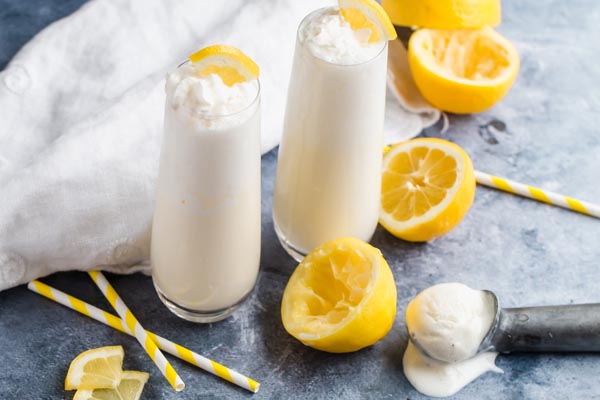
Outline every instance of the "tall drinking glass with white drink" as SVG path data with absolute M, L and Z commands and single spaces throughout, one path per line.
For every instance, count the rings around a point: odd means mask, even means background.
M 151 251 L 154 284 L 161 299 L 173 313 L 185 319 L 197 322 L 213 322 L 229 316 L 254 288 L 259 268 L 261 227 L 260 162 L 260 93 L 257 65 L 237 49 L 227 46 L 211 46 L 196 53 L 167 77 L 164 133 L 157 188 Z
M 325 8 L 314 11 L 303 20 L 298 29 L 293 67 L 289 88 L 282 141 L 279 150 L 273 206 L 273 219 L 278 238 L 290 255 L 299 260 L 311 250 L 326 241 L 349 235 L 369 242 L 377 225 L 379 210 L 387 63 L 387 41 L 396 37 L 395 31 L 383 9 L 376 3 L 341 0 L 338 7 Z

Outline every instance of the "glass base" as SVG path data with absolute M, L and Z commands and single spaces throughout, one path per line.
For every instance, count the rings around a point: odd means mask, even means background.
M 185 320 L 197 323 L 210 323 L 222 320 L 232 315 L 249 296 L 252 292 L 252 290 L 247 294 L 241 298 L 238 302 L 231 306 L 223 309 L 210 311 L 196 310 L 184 307 L 169 299 L 159 288 L 153 280 L 155 289 L 160 299 L 173 314 Z
M 305 257 L 308 254 L 297 248 L 288 240 L 286 238 L 280 230 L 276 222 L 274 220 L 274 228 L 278 239 L 280 243 L 287 253 L 298 262 L 301 262 Z

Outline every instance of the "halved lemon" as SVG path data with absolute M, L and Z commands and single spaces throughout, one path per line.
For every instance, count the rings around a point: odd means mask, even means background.
M 75 394 L 72 400 L 139 400 L 145 384 L 148 380 L 149 374 L 145 372 L 135 371 L 123 371 L 121 380 L 117 387 L 113 389 L 79 389 Z
M 224 83 L 230 87 L 237 83 L 253 80 L 258 78 L 259 74 L 259 67 L 253 60 L 236 47 L 225 45 L 212 45 L 197 51 L 188 57 L 195 65 L 199 72 L 199 76 L 206 76 L 214 73 L 220 76 Z
M 483 28 L 478 30 L 442 30 L 422 29 L 415 32 L 411 37 L 409 42 L 408 57 L 410 68 L 416 84 L 423 97 L 436 108 L 453 113 L 475 113 L 488 109 L 505 96 L 516 78 L 519 68 L 519 56 L 514 46 L 505 38 L 491 28 Z
M 396 312 L 396 287 L 392 273 L 387 263 L 378 249 L 358 239 L 352 238 L 342 238 L 325 243 L 310 252 L 298 266 L 290 278 L 284 292 L 281 307 L 282 322 L 287 332 L 307 346 L 333 353 L 352 352 L 373 344 L 384 337 L 390 331 Z
M 85 351 L 78 355 L 70 364 L 65 381 L 65 390 L 105 388 L 116 388 L 121 379 L 124 352 L 122 346 L 108 346 Z
M 466 214 L 473 202 L 476 184 L 472 162 L 464 150 L 457 145 L 442 139 L 428 138 L 410 140 L 395 145 L 384 155 L 383 164 L 380 222 L 388 231 L 399 238 L 409 241 L 429 241 L 448 232 L 458 225 Z
M 382 5 L 395 25 L 413 27 L 443 29 L 480 28 L 484 26 L 497 26 L 501 21 L 501 0 L 495 0 L 382 0 Z
M 342 16 L 350 25 L 353 30 L 370 29 L 369 43 L 374 43 L 383 40 L 392 40 L 396 38 L 397 34 L 394 27 L 387 14 L 380 4 L 373 0 L 338 0 L 338 4 Z

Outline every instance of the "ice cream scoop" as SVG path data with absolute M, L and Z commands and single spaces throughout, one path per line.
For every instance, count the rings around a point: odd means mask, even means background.
M 497 308 L 495 321 L 479 347 L 478 352 L 487 351 L 493 351 L 505 353 L 514 352 L 600 352 L 600 303 L 512 308 L 501 308 L 496 295 L 490 291 L 486 291 L 494 298 Z
M 457 362 L 471 358 L 480 352 L 600 352 L 600 303 L 588 304 L 512 308 L 501 308 L 496 294 L 487 290 L 478 291 L 461 284 L 451 283 L 434 286 L 423 292 L 413 300 L 407 309 L 407 327 L 412 343 L 424 354 L 431 358 L 445 362 Z M 420 296 L 435 288 L 440 296 L 426 296 L 418 301 Z M 481 335 L 482 327 L 489 323 L 487 330 Z M 456 335 L 456 332 L 470 332 L 470 335 Z M 477 317 L 477 310 L 481 310 L 481 315 Z M 469 291 L 479 292 L 476 296 Z M 463 318 L 466 312 L 469 318 Z M 482 337 L 477 344 L 477 337 Z M 429 325 L 423 322 L 429 320 Z

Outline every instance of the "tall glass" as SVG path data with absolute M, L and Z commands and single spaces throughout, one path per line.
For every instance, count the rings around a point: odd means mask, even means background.
M 198 113 L 186 116 L 170 107 L 170 98 L 166 101 L 164 130 L 153 223 L 151 253 L 154 285 L 161 299 L 172 312 L 185 319 L 196 322 L 213 322 L 229 316 L 253 290 L 259 269 L 261 227 L 260 110 L 260 87 L 256 80 L 256 98 L 247 108 L 229 115 L 205 115 Z
M 305 43 L 305 26 L 324 12 L 331 12 L 331 7 L 314 11 L 303 20 L 298 29 L 292 73 L 289 86 L 282 141 L 279 150 L 273 205 L 273 217 L 276 232 L 280 241 L 289 254 L 299 261 L 311 250 L 326 241 L 349 235 L 369 242 L 377 225 L 379 211 L 387 62 L 387 41 L 381 42 L 381 49 L 372 59 L 356 64 L 335 64 L 316 57 Z

